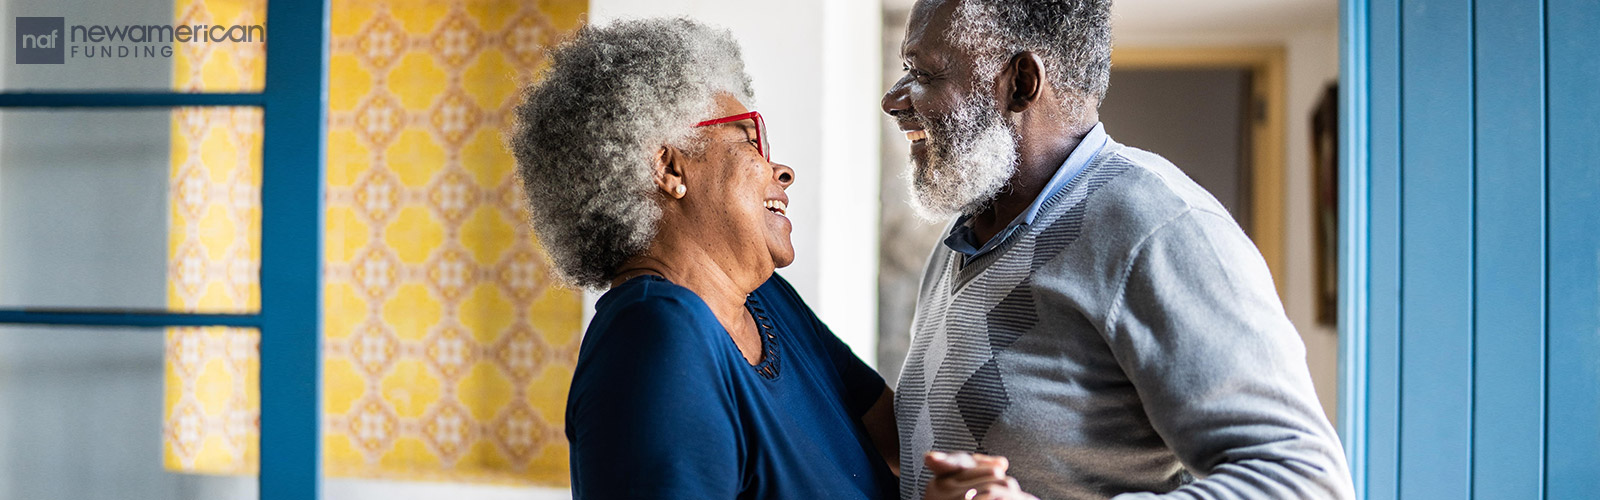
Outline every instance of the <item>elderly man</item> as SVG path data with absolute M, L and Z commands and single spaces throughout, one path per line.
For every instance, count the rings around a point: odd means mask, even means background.
M 911 140 L 913 202 L 926 217 L 955 218 L 943 243 L 933 250 L 922 281 L 911 348 L 897 390 L 902 498 L 962 496 L 965 466 L 939 452 L 973 452 L 1004 456 L 1022 489 L 1044 498 L 1353 498 L 1353 492 L 1340 445 L 1314 394 L 1299 337 L 1282 309 L 1267 268 L 1251 242 L 1218 201 L 1162 157 L 1114 142 L 1098 121 L 1097 108 L 1107 89 L 1110 63 L 1109 0 L 918 0 L 902 48 L 905 74 L 885 95 L 882 105 Z

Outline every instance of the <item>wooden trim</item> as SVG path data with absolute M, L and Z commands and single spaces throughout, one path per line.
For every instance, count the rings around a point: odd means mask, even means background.
M 1250 207 L 1252 236 L 1271 272 L 1280 297 L 1286 296 L 1286 224 L 1285 211 L 1286 175 L 1286 93 L 1285 50 L 1279 46 L 1255 46 L 1249 47 L 1183 48 L 1139 47 L 1117 47 L 1112 54 L 1113 69 L 1238 68 L 1251 70 L 1256 101 L 1265 104 L 1266 111 L 1264 120 L 1254 120 L 1252 128 L 1251 179 Z

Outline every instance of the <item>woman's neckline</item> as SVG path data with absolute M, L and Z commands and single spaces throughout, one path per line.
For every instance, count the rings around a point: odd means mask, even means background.
M 744 303 L 746 311 L 755 322 L 761 347 L 761 352 L 755 363 L 750 363 L 739 349 L 730 332 L 718 321 L 717 326 L 742 365 L 755 369 L 757 374 L 768 380 L 775 380 L 780 376 L 779 349 L 777 330 L 774 321 L 761 305 L 760 298 L 753 292 L 746 296 Z M 628 279 L 615 288 L 621 288 L 641 280 L 666 283 L 682 287 L 663 276 L 655 273 L 646 273 Z M 702 296 L 694 295 L 700 299 L 702 307 L 709 307 Z M 683 287 L 687 290 L 694 294 L 693 290 Z

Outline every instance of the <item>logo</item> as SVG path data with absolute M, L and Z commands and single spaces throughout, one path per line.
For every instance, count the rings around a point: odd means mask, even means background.
M 266 31 L 264 25 L 158 24 L 112 24 L 66 25 L 63 17 L 16 17 L 15 64 L 65 64 L 68 59 L 77 60 L 143 58 L 171 58 L 177 44 L 256 43 L 265 43 Z
M 16 64 L 64 64 L 65 26 L 64 17 L 16 17 L 15 25 L 16 29 L 16 51 L 15 60 Z

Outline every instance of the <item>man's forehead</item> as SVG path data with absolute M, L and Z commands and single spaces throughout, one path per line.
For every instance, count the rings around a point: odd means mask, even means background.
M 919 47 L 930 45 L 942 45 L 947 41 L 944 36 L 955 8 L 962 0 L 918 0 L 914 6 L 909 16 L 907 34 L 901 46 L 903 54 L 913 52 Z

